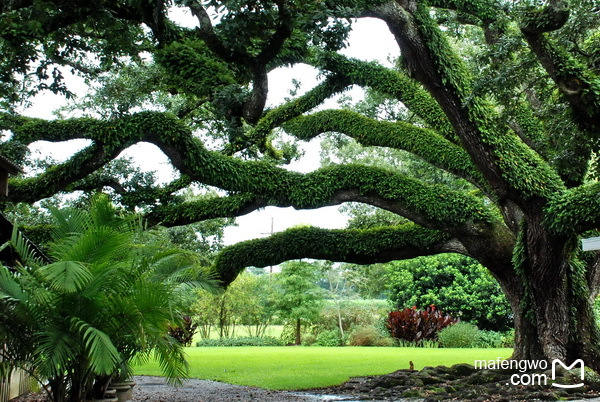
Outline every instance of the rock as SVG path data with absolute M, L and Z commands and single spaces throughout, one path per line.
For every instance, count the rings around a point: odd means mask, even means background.
M 477 371 L 479 371 L 474 368 L 474 366 L 469 364 L 464 363 L 462 364 L 456 364 L 450 367 L 451 372 L 450 373 L 450 374 L 454 374 L 458 376 L 467 376 L 472 374 L 476 372 Z
M 428 375 L 426 376 L 418 376 L 418 377 L 425 385 L 438 384 L 442 383 L 443 381 L 438 377 Z
M 402 397 L 407 398 L 416 397 L 420 397 L 422 396 L 420 391 L 415 389 L 412 389 L 410 390 L 405 391 L 402 393 Z
M 501 374 L 496 373 L 490 370 L 478 370 L 477 372 L 469 376 L 465 381 L 468 384 L 479 384 L 483 385 L 484 384 L 495 383 L 502 380 L 506 378 L 506 376 Z

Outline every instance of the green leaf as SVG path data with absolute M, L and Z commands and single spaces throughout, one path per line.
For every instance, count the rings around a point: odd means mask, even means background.
M 83 263 L 76 261 L 59 261 L 39 268 L 39 272 L 42 276 L 44 278 L 50 282 L 50 287 L 61 292 L 72 293 L 79 291 L 88 283 L 93 279 L 93 277 L 89 270 Z

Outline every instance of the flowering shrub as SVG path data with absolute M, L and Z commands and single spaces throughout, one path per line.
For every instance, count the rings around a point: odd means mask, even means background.
M 438 332 L 444 328 L 459 321 L 459 320 L 449 315 L 443 315 L 433 304 L 424 310 L 419 310 L 415 307 L 411 308 L 406 308 L 403 310 L 390 312 L 386 323 L 386 327 L 389 331 L 392 337 L 415 343 L 418 343 L 424 340 L 429 340 L 436 339 Z

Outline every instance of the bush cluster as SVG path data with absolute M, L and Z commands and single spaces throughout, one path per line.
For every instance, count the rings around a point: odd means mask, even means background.
M 204 339 L 197 342 L 195 346 L 202 347 L 212 347 L 225 346 L 230 347 L 253 346 L 284 346 L 283 342 L 278 338 L 274 337 L 267 336 L 263 337 L 240 337 L 234 338 L 212 339 Z
M 387 334 L 383 334 L 381 330 L 376 327 L 371 325 L 372 326 L 361 326 L 354 328 L 349 337 L 348 342 L 348 346 L 394 346 L 394 342 L 392 338 Z
M 481 334 L 478 328 L 472 324 L 464 322 L 460 322 L 443 329 L 438 335 L 438 339 L 441 346 L 447 348 L 470 348 L 477 347 L 480 343 Z
M 514 341 L 514 330 L 503 333 L 492 331 L 480 330 L 473 324 L 464 322 L 460 322 L 443 329 L 438 335 L 438 339 L 441 347 L 450 348 L 490 348 L 513 347 Z

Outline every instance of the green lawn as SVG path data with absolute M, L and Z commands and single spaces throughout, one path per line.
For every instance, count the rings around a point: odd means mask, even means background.
M 214 380 L 235 384 L 255 386 L 270 389 L 303 389 L 330 386 L 342 383 L 351 377 L 384 374 L 400 369 L 409 369 L 409 361 L 413 361 L 417 370 L 425 366 L 450 365 L 458 363 L 470 363 L 482 359 L 486 360 L 509 357 L 513 349 L 441 349 L 386 347 L 209 347 L 203 348 L 189 347 L 187 351 L 191 378 Z M 135 375 L 162 375 L 157 363 L 152 362 L 136 367 Z

